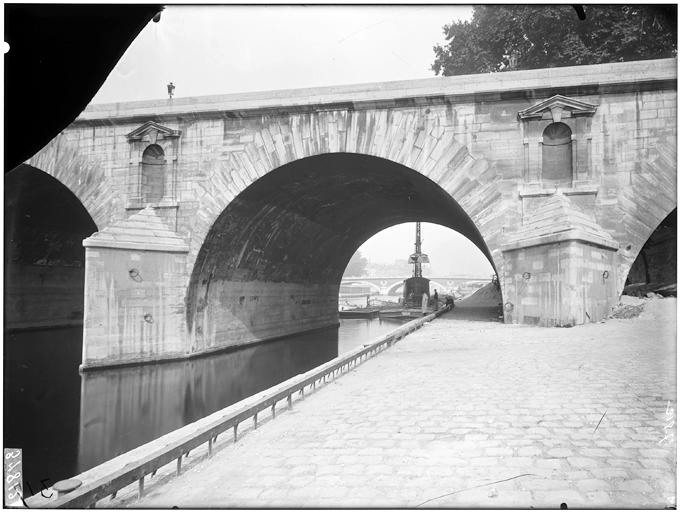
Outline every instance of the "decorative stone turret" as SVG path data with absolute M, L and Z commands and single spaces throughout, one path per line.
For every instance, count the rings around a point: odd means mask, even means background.
M 616 255 L 619 245 L 593 218 L 582 211 L 566 196 L 561 193 L 557 193 L 547 199 L 518 231 L 507 237 L 502 247 L 504 261 L 505 303 L 506 320 L 516 323 L 530 323 L 546 326 L 568 326 L 597 321 L 607 316 L 610 308 L 617 300 L 616 285 Z

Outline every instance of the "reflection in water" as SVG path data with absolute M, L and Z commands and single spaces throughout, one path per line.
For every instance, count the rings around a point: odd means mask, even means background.
M 25 479 L 37 493 L 42 478 L 50 478 L 50 483 L 72 476 L 147 442 L 323 363 L 397 327 L 402 322 L 343 318 L 339 327 L 249 346 L 229 352 L 183 361 L 91 371 L 78 375 L 81 345 L 79 329 L 62 329 L 46 331 L 28 331 L 10 336 L 5 345 L 5 447 L 23 447 Z
M 338 353 L 341 355 L 352 350 L 356 347 L 374 339 L 395 329 L 411 319 L 388 318 L 384 319 L 374 318 L 372 319 L 340 319 L 340 323 L 338 339 Z
M 86 372 L 82 374 L 81 426 L 79 440 L 78 473 L 183 426 L 287 379 L 317 366 L 337 356 L 338 329 L 334 328 L 245 347 L 234 351 L 183 361 Z
M 41 489 L 41 479 L 49 479 L 48 485 L 74 474 L 77 468 L 78 431 L 80 394 L 80 378 L 78 370 L 82 355 L 81 350 L 82 327 L 74 327 L 4 333 L 4 446 L 10 448 L 22 448 L 24 479 L 36 493 Z

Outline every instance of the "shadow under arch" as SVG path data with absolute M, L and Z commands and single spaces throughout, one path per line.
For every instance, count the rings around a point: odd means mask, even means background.
M 664 288 L 677 283 L 677 207 L 670 212 L 651 234 L 639 252 L 628 273 L 623 292 L 625 294 L 644 294 L 650 291 L 656 291 L 675 294 L 675 286 L 664 290 Z
M 211 227 L 198 254 L 186 295 L 187 326 L 194 350 L 241 344 L 337 324 L 337 298 L 342 274 L 353 253 L 370 237 L 390 226 L 406 222 L 422 221 L 443 225 L 461 233 L 477 246 L 495 268 L 489 249 L 473 221 L 455 200 L 435 182 L 408 167 L 379 157 L 350 153 L 334 153 L 308 157 L 283 165 L 257 180 L 230 202 Z
M 52 176 L 32 166 L 22 164 L 5 175 L 5 243 L 5 328 L 52 327 L 82 323 L 85 251 L 82 245 L 82 240 L 98 230 L 90 215 L 73 192 Z
M 5 175 L 4 206 L 4 335 L 4 445 L 23 448 L 24 480 L 34 489 L 41 489 L 41 480 L 49 476 L 53 483 L 76 473 L 81 382 L 78 368 L 82 356 L 85 256 L 82 240 L 98 229 L 95 223 L 75 195 L 59 181 L 43 171 L 28 165 L 21 165 Z

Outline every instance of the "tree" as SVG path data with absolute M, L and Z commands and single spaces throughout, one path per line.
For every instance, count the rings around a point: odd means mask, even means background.
M 366 275 L 368 263 L 368 259 L 363 257 L 358 249 L 352 257 L 347 265 L 345 270 L 344 275 L 348 276 L 355 277 Z
M 434 46 L 435 58 L 432 68 L 436 73 L 446 76 L 501 71 L 512 69 L 530 69 L 673 57 L 677 55 L 677 5 L 613 5 L 584 5 L 585 19 L 581 20 L 573 7 L 566 5 L 483 5 L 474 7 L 472 20 L 445 25 L 443 29 L 448 43 Z

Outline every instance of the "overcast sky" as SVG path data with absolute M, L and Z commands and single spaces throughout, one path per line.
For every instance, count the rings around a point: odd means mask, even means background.
M 169 5 L 163 12 L 159 23 L 150 22 L 130 47 L 95 97 L 92 103 L 104 103 L 165 98 L 166 84 L 171 81 L 176 85 L 175 97 L 193 96 L 427 78 L 435 76 L 430 67 L 434 59 L 433 45 L 444 42 L 442 26 L 455 20 L 472 18 L 472 7 L 466 5 L 392 6 L 194 6 Z M 433 272 L 453 274 L 491 275 L 492 268 L 478 249 L 458 233 L 438 225 L 427 224 L 423 226 L 424 250 L 431 258 Z M 360 250 L 370 261 L 387 263 L 405 258 L 413 251 L 414 224 L 396 226 L 380 233 L 365 243 Z
M 486 259 L 475 245 L 462 235 L 448 228 L 436 224 L 422 223 L 421 228 L 422 252 L 428 254 L 430 261 L 430 265 L 424 268 L 424 275 L 438 276 L 442 277 L 446 276 L 465 275 L 490 278 L 493 273 L 493 269 Z M 361 254 L 374 262 L 390 263 L 396 260 L 405 260 L 414 251 L 415 233 L 415 223 L 406 223 L 387 228 L 370 239 L 360 247 Z
M 433 45 L 444 41 L 442 27 L 455 19 L 469 19 L 473 8 L 464 5 L 442 6 L 190 6 L 169 5 L 163 12 L 159 23 L 150 22 L 130 47 L 92 102 L 99 103 L 166 98 L 166 85 L 170 80 L 176 85 L 175 97 L 218 94 L 434 77 L 430 67 L 434 59 Z

